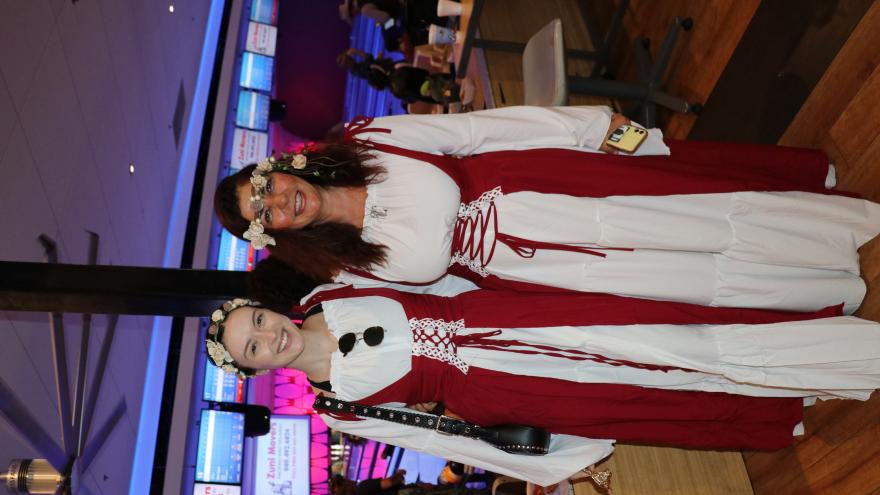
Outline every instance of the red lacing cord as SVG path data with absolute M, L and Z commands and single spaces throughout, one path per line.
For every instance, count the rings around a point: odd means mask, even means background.
M 625 360 L 609 358 L 598 354 L 582 351 L 578 349 L 562 349 L 546 345 L 530 344 L 515 340 L 495 339 L 491 338 L 502 334 L 501 330 L 465 335 L 457 335 L 452 339 L 458 347 L 472 347 L 525 354 L 537 354 L 579 361 L 588 360 L 612 366 L 623 366 L 646 370 L 667 372 L 674 371 L 695 372 L 696 370 L 671 366 L 646 364 Z M 533 349 L 512 349 L 511 346 L 519 346 L 530 347 Z
M 495 242 L 493 241 L 488 255 L 484 256 L 485 252 L 484 239 L 490 225 L 497 239 L 498 223 L 495 205 L 493 201 L 488 207 L 485 214 L 481 210 L 473 217 L 458 218 L 454 227 L 452 242 L 452 254 L 463 254 L 473 261 L 478 259 L 484 268 L 491 260 L 494 254 Z M 465 243 L 465 238 L 469 232 L 470 239 Z M 479 241 L 476 240 L 479 233 Z
M 502 233 L 496 233 L 496 240 L 508 246 L 518 255 L 525 258 L 532 258 L 538 249 L 546 249 L 564 251 L 577 252 L 602 257 L 608 256 L 598 250 L 634 251 L 630 248 L 591 248 L 555 243 L 536 241 L 526 239 Z
M 373 146 L 370 142 L 356 137 L 356 136 L 365 132 L 374 132 L 391 133 L 391 130 L 386 128 L 369 128 L 374 119 L 372 117 L 358 116 L 349 123 L 343 137 L 344 141 L 349 142 L 357 142 L 360 144 L 367 146 Z
M 474 217 L 458 218 L 454 228 L 452 242 L 452 253 L 463 255 L 474 261 L 479 260 L 482 267 L 487 266 L 493 257 L 497 241 L 507 245 L 519 256 L 525 258 L 533 258 L 538 249 L 544 249 L 574 252 L 606 258 L 606 255 L 599 250 L 634 251 L 629 248 L 591 248 L 555 243 L 536 241 L 526 239 L 499 232 L 496 206 L 493 200 L 484 213 L 480 211 Z M 491 226 L 494 234 L 492 243 L 487 256 L 484 240 Z M 466 234 L 470 234 L 469 240 L 465 242 Z
M 414 342 L 421 343 L 431 344 L 435 347 L 449 348 L 455 351 L 455 344 L 451 336 L 447 335 L 433 334 L 429 334 L 419 329 L 413 331 L 413 338 Z

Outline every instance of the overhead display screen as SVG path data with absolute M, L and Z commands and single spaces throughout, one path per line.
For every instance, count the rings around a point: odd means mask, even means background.
M 218 259 L 217 270 L 240 271 L 249 271 L 253 268 L 255 254 L 248 241 L 237 238 L 224 229 L 220 234 L 220 245 L 218 249 Z
M 271 57 L 250 52 L 244 52 L 242 56 L 242 61 L 240 79 L 240 85 L 243 87 L 265 91 L 270 91 L 272 86 L 272 78 L 274 63 L 274 59 Z
M 277 25 L 279 0 L 254 0 L 251 7 L 250 19 L 261 23 Z
M 244 435 L 244 414 L 235 412 L 208 410 L 202 410 L 196 464 L 196 470 L 195 481 L 209 483 L 213 482 L 237 484 L 241 482 Z
M 241 90 L 239 94 L 238 103 L 236 114 L 236 125 L 257 130 L 266 130 L 268 127 L 268 122 L 270 99 L 268 95 L 248 90 Z
M 232 402 L 241 403 L 244 399 L 244 379 L 232 374 L 226 373 L 207 360 L 207 364 L 205 368 L 205 375 L 203 395 L 203 400 L 215 402 Z

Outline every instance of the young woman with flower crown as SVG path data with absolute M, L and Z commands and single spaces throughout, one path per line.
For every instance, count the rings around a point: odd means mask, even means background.
M 858 248 L 880 232 L 880 205 L 826 190 L 834 181 L 825 156 L 819 151 L 769 146 L 664 141 L 654 128 L 638 153 L 654 153 L 654 157 L 601 153 L 606 135 L 627 121 L 604 107 L 510 107 L 458 115 L 410 115 L 361 120 L 349 126 L 345 143 L 320 144 L 298 153 L 265 160 L 222 181 L 215 196 L 215 209 L 224 227 L 316 279 L 368 285 L 371 280 L 426 285 L 449 273 L 471 281 L 462 285 L 421 290 L 458 292 L 476 286 L 522 290 L 567 290 L 608 293 L 713 306 L 811 310 L 843 302 L 847 313 L 857 309 L 866 288 L 859 275 Z
M 880 384 L 880 324 L 840 315 L 840 306 L 813 313 L 792 313 L 770 310 L 716 308 L 578 292 L 552 294 L 475 290 L 452 297 L 406 293 L 384 288 L 327 287 L 306 297 L 299 309 L 307 314 L 301 326 L 249 300 L 233 300 L 214 312 L 206 338 L 208 354 L 225 371 L 248 376 L 283 367 L 303 370 L 321 395 L 316 405 L 330 428 L 525 479 L 546 487 L 606 457 L 615 441 L 716 449 L 772 449 L 786 447 L 801 430 L 802 405 L 815 397 L 866 399 Z M 471 430 L 514 424 L 542 428 L 552 433 L 547 455 L 531 456 L 509 453 L 472 436 L 449 436 L 413 423 L 413 412 L 425 409 L 403 405 L 443 402 L 449 415 L 473 424 Z M 422 426 L 437 428 L 445 418 L 422 416 Z M 381 406 L 380 416 L 362 406 Z M 258 276 L 272 278 L 276 272 L 262 270 Z M 331 403 L 330 398 L 358 404 Z M 262 289 L 279 284 L 262 282 Z

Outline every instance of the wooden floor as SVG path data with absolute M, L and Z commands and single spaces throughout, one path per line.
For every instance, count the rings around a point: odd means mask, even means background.
M 839 189 L 858 193 L 880 203 L 880 132 L 877 125 L 865 125 L 869 122 L 880 122 L 880 2 L 874 2 L 845 44 L 781 139 L 779 144 L 822 148 L 838 168 Z M 778 452 L 744 454 L 756 494 L 800 493 L 849 494 L 880 494 L 880 395 L 876 394 L 866 403 L 832 401 L 818 404 L 807 411 L 805 422 L 808 434 L 792 448 Z M 880 242 L 876 239 L 861 249 L 862 274 L 868 285 L 868 295 L 857 315 L 880 322 Z
M 880 495 L 880 395 L 867 402 L 833 401 L 820 403 L 806 410 L 806 434 L 791 448 L 773 453 L 717 453 L 643 447 L 621 446 L 607 463 L 613 471 L 614 494 L 677 494 L 748 493 L 781 495 L 811 493 Z M 880 202 L 880 79 L 880 0 L 868 10 L 783 136 L 780 144 L 824 149 L 838 169 L 839 188 Z M 696 27 L 682 36 L 670 64 L 667 90 L 692 102 L 706 101 L 757 8 L 760 0 L 632 0 L 624 21 L 625 39 L 617 46 L 616 69 L 620 79 L 634 78 L 628 40 L 644 35 L 661 40 L 674 15 L 693 17 Z M 484 37 L 523 41 L 556 16 L 561 18 L 568 48 L 590 49 L 590 43 L 575 0 L 488 0 L 480 30 Z M 489 52 L 485 56 L 496 107 L 522 103 L 522 72 L 520 55 Z M 862 271 L 868 286 L 868 294 L 858 315 L 880 322 L 880 241 L 875 240 L 861 249 Z M 660 119 L 667 137 L 686 138 L 697 117 L 677 114 L 664 116 Z M 570 64 L 569 73 L 585 74 L 589 67 L 584 61 Z M 587 104 L 603 101 L 595 98 L 575 97 L 569 104 Z M 586 485 L 577 485 L 577 494 L 597 493 Z M 614 6 L 610 0 L 602 7 L 607 15 Z

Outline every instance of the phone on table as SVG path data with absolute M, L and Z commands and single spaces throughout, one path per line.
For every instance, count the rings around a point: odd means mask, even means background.
M 631 153 L 635 152 L 647 137 L 647 131 L 640 127 L 629 124 L 624 124 L 614 130 L 606 140 L 606 144 L 611 147 L 627 153 Z

